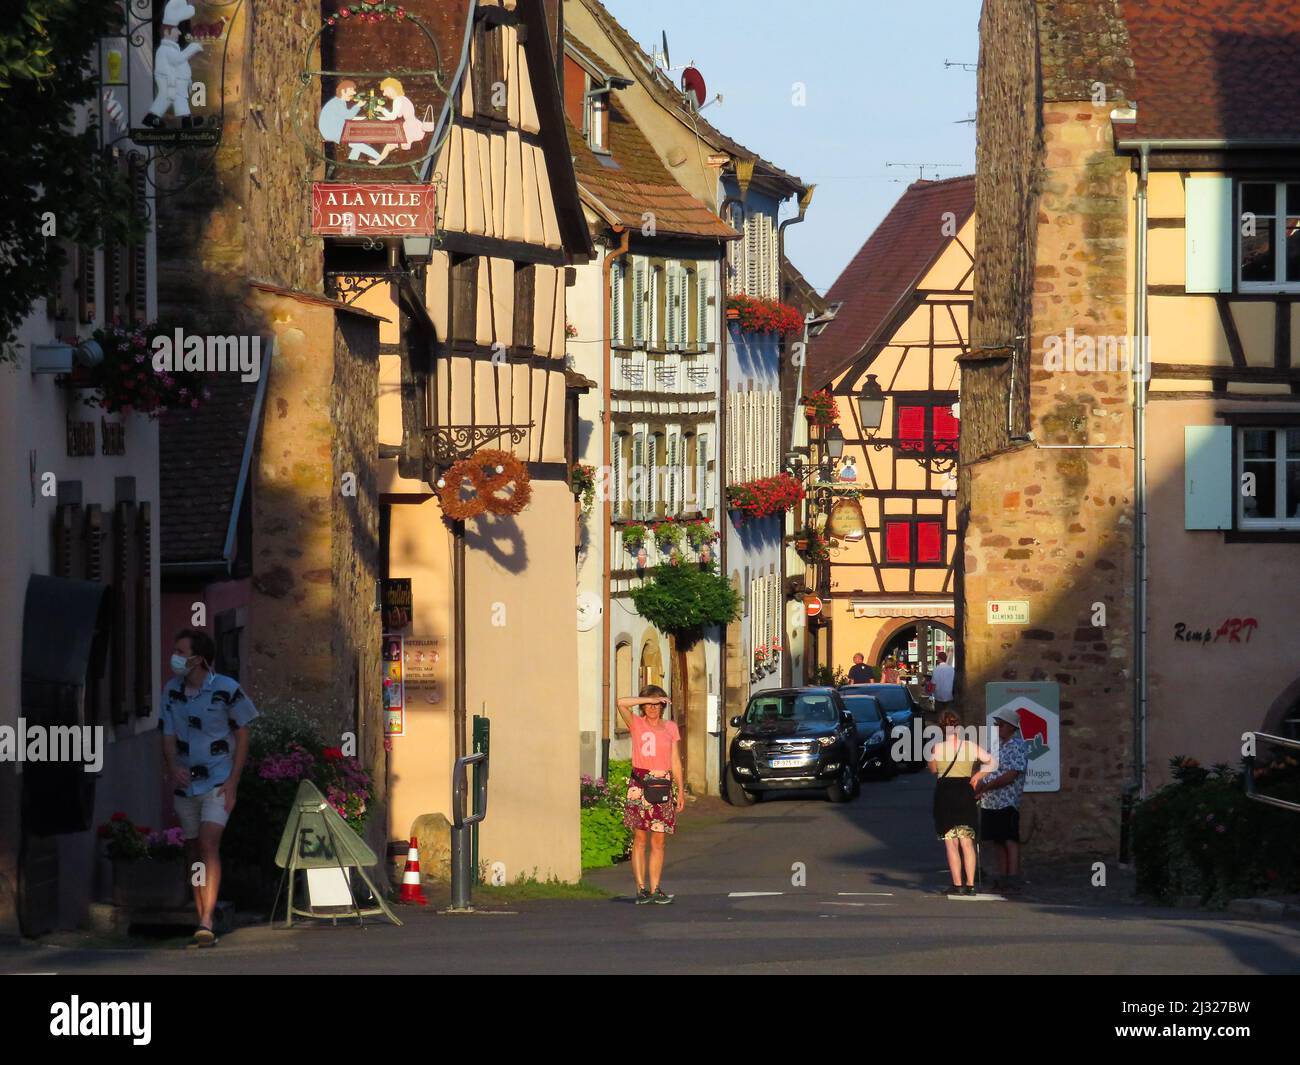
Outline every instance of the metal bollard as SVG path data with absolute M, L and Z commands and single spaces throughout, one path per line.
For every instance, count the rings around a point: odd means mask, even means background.
M 485 751 L 457 758 L 453 772 L 453 816 L 451 836 L 451 901 L 450 912 L 472 912 L 471 896 L 474 873 L 472 864 L 471 827 L 484 819 L 487 811 L 488 756 Z M 474 814 L 466 816 L 465 801 L 468 788 L 467 767 L 482 765 L 482 774 L 476 773 L 477 790 Z

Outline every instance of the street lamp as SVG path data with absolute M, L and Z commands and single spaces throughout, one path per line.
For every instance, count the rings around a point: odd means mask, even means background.
M 826 453 L 833 462 L 838 462 L 843 454 L 845 443 L 844 434 L 836 424 L 827 429 L 823 435 L 823 442 Z
M 885 399 L 883 390 L 879 384 L 876 375 L 869 374 L 863 387 L 856 398 L 862 430 L 872 432 L 879 429 L 883 418 Z

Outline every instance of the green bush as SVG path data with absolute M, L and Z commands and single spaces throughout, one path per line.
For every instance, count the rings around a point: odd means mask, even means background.
M 1132 823 L 1138 892 L 1165 901 L 1191 895 L 1212 906 L 1265 892 L 1300 891 L 1300 824 L 1295 813 L 1247 799 L 1243 772 L 1223 764 L 1207 770 L 1194 760 L 1182 757 L 1170 760 L 1174 781 L 1137 806 Z M 1292 757 L 1255 770 L 1261 793 L 1300 802 L 1300 766 Z
M 581 840 L 582 868 L 587 869 L 607 867 L 630 852 L 632 832 L 622 824 L 628 777 L 631 770 L 631 761 L 610 761 L 607 779 L 608 793 L 600 803 L 581 809 Z

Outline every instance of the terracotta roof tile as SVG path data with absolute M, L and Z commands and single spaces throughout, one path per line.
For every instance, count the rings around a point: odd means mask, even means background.
M 1123 0 L 1136 74 L 1137 123 L 1121 134 L 1122 138 L 1300 140 L 1300 4 L 1291 0 Z
M 222 560 L 258 384 L 241 382 L 235 374 L 205 374 L 211 397 L 199 410 L 169 411 L 160 417 L 160 539 L 162 564 Z
M 581 133 L 566 119 L 568 138 L 580 187 L 614 217 L 610 220 L 637 230 L 642 228 L 646 211 L 652 213 L 658 233 L 733 240 L 740 235 L 680 185 L 666 168 L 635 122 L 612 101 L 608 109 L 609 154 L 601 158 L 590 148 Z
M 834 320 L 808 344 L 809 388 L 824 387 L 855 358 L 865 345 L 878 338 L 899 301 L 915 288 L 950 239 L 943 234 L 942 217 L 946 211 L 955 214 L 959 229 L 974 211 L 975 177 L 963 176 L 939 181 L 919 181 L 912 183 L 824 296 L 827 305 L 841 304 Z

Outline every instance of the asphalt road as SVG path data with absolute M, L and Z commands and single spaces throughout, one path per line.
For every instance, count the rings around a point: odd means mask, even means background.
M 784 797 L 742 810 L 707 807 L 670 842 L 665 888 L 677 895 L 673 905 L 633 907 L 628 866 L 597 872 L 590 879 L 621 895 L 601 900 L 536 900 L 509 906 L 509 911 L 456 917 L 405 907 L 402 929 L 375 921 L 361 928 L 323 924 L 286 930 L 249 925 L 226 936 L 215 950 L 191 951 L 172 944 L 114 950 L 31 944 L 0 948 L 0 973 L 196 973 L 339 974 L 382 973 L 878 973 L 901 974 L 1087 973 L 1100 974 L 1293 973 L 1300 971 L 1300 924 L 1136 905 L 1117 874 L 1109 888 L 1092 888 L 1087 866 L 1038 878 L 1030 865 L 1030 887 L 1019 900 L 949 898 L 935 891 L 946 882 L 941 849 L 929 831 L 930 776 L 923 774 L 867 784 L 857 802 L 837 807 L 818 798 Z

